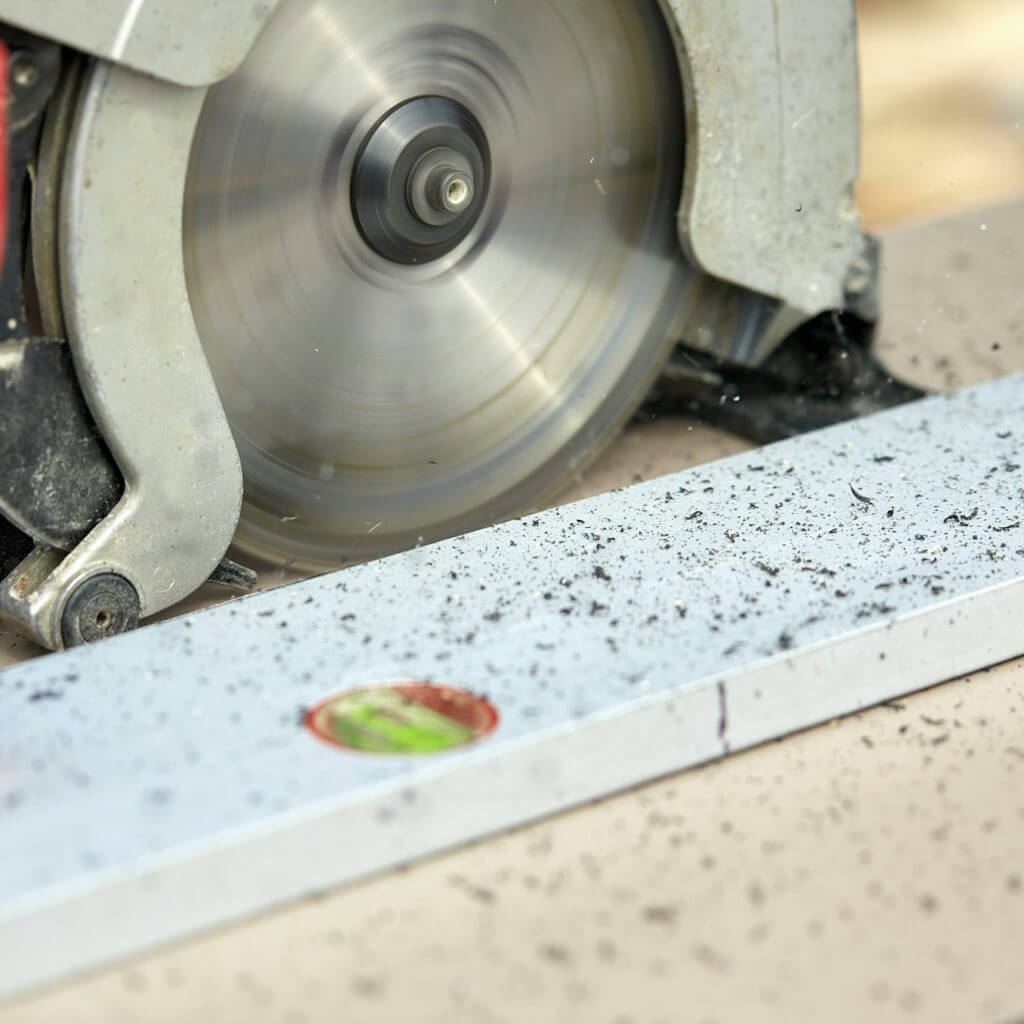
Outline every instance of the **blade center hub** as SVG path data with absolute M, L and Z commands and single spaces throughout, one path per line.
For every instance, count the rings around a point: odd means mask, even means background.
M 439 96 L 421 96 L 395 107 L 369 131 L 356 158 L 352 180 L 351 199 L 355 221 L 365 242 L 378 254 L 395 263 L 410 265 L 437 260 L 454 250 L 472 231 L 485 205 L 490 179 L 490 152 L 484 132 L 473 114 L 459 102 Z

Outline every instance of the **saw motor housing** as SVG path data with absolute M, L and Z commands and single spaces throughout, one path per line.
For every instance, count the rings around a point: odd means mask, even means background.
M 249 574 L 225 558 L 239 523 L 244 487 L 239 451 L 187 301 L 158 304 L 132 280 L 111 272 L 106 253 L 128 254 L 140 280 L 158 280 L 172 294 L 188 295 L 182 247 L 182 204 L 193 141 L 209 92 L 236 73 L 273 17 L 291 1 L 101 0 L 84 12 L 78 0 L 0 0 L 0 30 L 13 57 L 9 85 L 9 215 L 2 297 L 8 339 L 0 343 L 0 373 L 6 401 L 0 420 L 0 513 L 11 525 L 12 551 L 0 589 L 0 608 L 41 645 L 57 649 L 122 631 L 184 599 L 211 577 L 244 585 Z M 877 315 L 877 252 L 862 230 L 852 191 L 859 167 L 859 111 L 854 0 L 823 4 L 816 0 L 659 0 L 677 62 L 684 118 L 676 127 L 685 154 L 679 207 L 672 210 L 680 258 L 693 272 L 685 344 L 711 358 L 753 368 L 765 362 L 794 331 L 824 314 L 850 312 L 869 322 Z M 102 153 L 119 152 L 114 169 Z

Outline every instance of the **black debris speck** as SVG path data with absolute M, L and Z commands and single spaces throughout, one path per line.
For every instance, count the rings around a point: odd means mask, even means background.
M 951 514 L 942 521 L 946 524 L 953 524 L 962 526 L 966 526 L 973 522 L 977 517 L 980 509 L 976 507 L 969 515 L 958 511 Z
M 873 506 L 875 502 L 875 499 L 867 496 L 857 491 L 857 489 L 852 484 L 848 484 L 854 497 L 857 501 L 866 506 Z

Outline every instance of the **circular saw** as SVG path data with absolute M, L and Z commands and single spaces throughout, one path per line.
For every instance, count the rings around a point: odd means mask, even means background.
M 854 3 L 757 0 L 221 0 L 97 0 L 86 19 L 75 0 L 0 0 L 0 35 L 7 48 L 7 188 L 0 367 L 5 403 L 0 418 L 1 609 L 42 645 L 55 649 L 112 635 L 182 600 L 208 579 L 246 587 L 253 574 L 238 561 L 324 571 L 480 528 L 542 506 L 579 473 L 638 408 L 681 341 L 697 388 L 723 363 L 756 371 L 822 316 L 874 319 L 876 251 L 862 232 L 852 197 L 859 153 Z

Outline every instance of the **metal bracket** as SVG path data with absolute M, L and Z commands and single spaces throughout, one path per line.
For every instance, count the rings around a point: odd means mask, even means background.
M 711 276 L 771 302 L 755 334 L 709 330 L 684 340 L 690 345 L 738 363 L 757 364 L 794 329 L 822 312 L 869 307 L 874 280 L 872 244 L 862 233 L 852 191 L 859 170 L 859 112 L 857 70 L 856 12 L 853 0 L 823 3 L 818 0 L 661 0 L 677 29 L 686 104 L 687 165 L 679 221 L 681 241 L 693 262 Z

